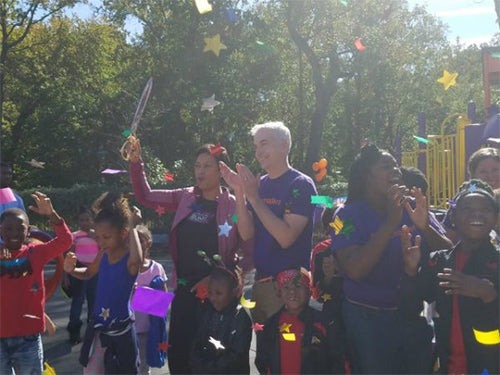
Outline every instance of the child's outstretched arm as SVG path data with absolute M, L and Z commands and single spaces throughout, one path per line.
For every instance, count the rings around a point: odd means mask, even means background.
M 82 267 L 76 268 L 77 259 L 76 256 L 73 252 L 68 252 L 65 257 L 63 267 L 65 272 L 78 279 L 83 280 L 88 280 L 98 273 L 100 264 L 104 251 L 100 250 L 92 263 L 87 267 Z
M 56 237 L 45 243 L 35 245 L 36 251 L 42 264 L 44 264 L 71 247 L 73 241 L 72 234 L 62 218 L 57 214 L 52 205 L 50 198 L 46 195 L 40 192 L 36 192 L 30 196 L 34 199 L 36 206 L 30 205 L 29 208 L 32 211 L 44 216 L 48 217 L 56 232 Z
M 129 249 L 130 255 L 127 264 L 128 272 L 132 275 L 137 275 L 143 262 L 143 255 L 142 248 L 137 231 L 134 227 L 129 234 Z

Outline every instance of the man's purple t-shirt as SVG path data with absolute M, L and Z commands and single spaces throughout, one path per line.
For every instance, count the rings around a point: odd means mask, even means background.
M 283 249 L 270 233 L 265 228 L 249 204 L 249 209 L 253 212 L 255 233 L 254 238 L 254 262 L 257 273 L 259 277 L 275 276 L 284 269 L 303 267 L 309 270 L 310 264 L 310 256 L 312 245 L 313 217 L 315 206 L 311 204 L 311 195 L 316 195 L 316 188 L 311 178 L 295 169 L 291 168 L 278 178 L 272 179 L 266 175 L 260 178 L 259 195 L 276 216 L 283 218 L 285 212 L 304 216 L 309 219 L 307 225 L 297 239 L 290 247 Z
M 395 231 L 379 261 L 366 278 L 360 281 L 355 281 L 344 275 L 343 289 L 345 297 L 352 301 L 380 308 L 392 308 L 397 306 L 397 292 L 400 280 L 404 272 L 404 268 L 400 236 L 400 228 L 404 225 L 408 226 L 413 236 L 420 234 L 405 209 L 399 228 Z M 346 205 L 335 213 L 343 223 L 343 229 L 335 235 L 335 228 L 331 231 L 332 241 L 332 251 L 336 251 L 354 245 L 362 245 L 369 241 L 370 237 L 382 226 L 387 218 L 374 211 L 366 202 L 358 201 Z M 442 234 L 445 232 L 435 218 L 430 216 L 430 224 Z M 422 249 L 426 252 L 427 245 L 422 240 Z

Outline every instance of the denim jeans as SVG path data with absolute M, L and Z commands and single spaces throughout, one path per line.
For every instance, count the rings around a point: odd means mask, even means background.
M 72 297 L 68 329 L 76 328 L 78 331 L 83 323 L 80 317 L 85 299 L 87 299 L 87 321 L 89 321 L 93 311 L 93 307 L 96 295 L 98 275 L 95 275 L 94 277 L 88 280 L 80 280 L 71 276 L 70 277 Z
M 0 374 L 5 375 L 17 374 L 28 375 L 41 375 L 43 368 L 43 354 L 42 343 L 40 334 L 6 338 L 0 338 L 1 349 L 0 354 Z
M 404 366 L 403 351 L 403 327 L 400 313 L 396 310 L 379 310 L 373 309 L 352 303 L 348 301 L 344 300 L 342 308 L 349 354 L 352 361 L 351 365 L 353 373 L 360 374 L 399 374 L 403 373 Z

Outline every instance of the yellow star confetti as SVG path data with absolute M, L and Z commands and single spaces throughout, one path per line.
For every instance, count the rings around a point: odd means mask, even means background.
M 283 333 L 282 336 L 285 341 L 296 341 L 295 333 Z
M 227 46 L 222 43 L 221 41 L 220 34 L 216 34 L 216 35 L 212 37 L 204 38 L 205 44 L 205 46 L 203 52 L 205 52 L 212 51 L 219 58 L 220 50 L 227 49 Z
M 279 328 L 280 329 L 280 333 L 286 332 L 289 333 L 290 331 L 290 329 L 292 325 L 291 323 L 287 323 L 285 322 L 281 324 Z
M 338 235 L 342 229 L 344 224 L 342 220 L 337 216 L 336 215 L 334 221 L 329 224 L 334 230 L 335 231 L 335 235 Z
M 204 14 L 209 12 L 212 11 L 212 5 L 207 1 L 209 0 L 195 0 L 195 3 L 198 10 L 200 14 Z
M 245 299 L 244 295 L 242 295 L 240 299 L 240 302 L 242 306 L 247 308 L 250 309 L 255 308 L 256 304 L 256 302 L 249 300 Z
M 437 80 L 437 82 L 442 84 L 444 89 L 444 90 L 448 90 L 451 86 L 455 86 L 456 84 L 456 79 L 458 75 L 458 73 L 450 73 L 446 70 L 443 70 L 443 76 Z
M 332 300 L 332 298 L 330 294 L 326 293 L 322 295 L 321 298 L 323 301 L 324 302 L 328 302 L 326 301 Z

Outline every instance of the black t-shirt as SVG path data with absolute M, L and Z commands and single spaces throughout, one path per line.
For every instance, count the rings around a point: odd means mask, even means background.
M 187 287 L 191 287 L 197 282 L 209 274 L 211 270 L 213 262 L 213 255 L 218 253 L 218 231 L 216 219 L 217 201 L 212 201 L 201 198 L 194 211 L 179 223 L 177 230 L 178 256 L 178 266 L 177 273 L 179 278 L 184 278 L 187 282 Z M 206 255 L 210 260 L 210 263 L 203 257 L 198 254 L 199 251 L 204 251 Z

